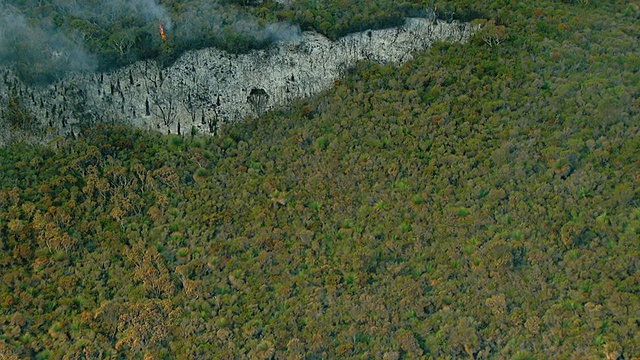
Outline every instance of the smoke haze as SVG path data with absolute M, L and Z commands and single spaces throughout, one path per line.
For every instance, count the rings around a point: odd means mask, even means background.
M 183 51 L 211 46 L 216 46 L 232 52 L 245 52 L 257 47 L 263 47 L 272 42 L 282 41 L 293 42 L 301 37 L 300 27 L 284 22 L 266 23 L 252 15 L 245 8 L 222 1 L 195 0 L 172 3 L 171 13 L 156 0 L 86 0 L 82 1 L 56 0 L 49 2 L 34 1 L 0 0 L 0 66 L 12 68 L 22 80 L 32 84 L 42 84 L 56 81 L 69 72 L 91 71 L 125 65 L 134 61 L 157 56 L 163 52 L 171 52 L 169 57 L 174 59 Z M 163 48 L 163 42 L 158 33 L 158 23 L 162 23 L 171 47 Z
M 177 38 L 186 39 L 196 42 L 211 38 L 213 36 L 218 40 L 233 36 L 238 36 L 252 39 L 260 43 L 278 41 L 295 41 L 300 38 L 301 34 L 299 26 L 284 22 L 279 22 L 262 25 L 258 19 L 236 7 L 232 7 L 218 1 L 194 1 L 189 3 L 189 9 L 180 15 L 180 21 L 176 25 L 175 30 Z
M 74 7 L 70 10 L 70 14 L 76 17 L 88 20 L 106 27 L 112 26 L 117 20 L 129 17 L 148 22 L 161 22 L 167 30 L 171 28 L 172 21 L 164 7 L 154 0 L 132 0 L 128 1 L 120 0 L 111 0 L 107 1 L 87 1 L 82 5 Z
M 35 25 L 28 23 L 24 16 L 15 9 L 0 2 L 0 65 L 12 67 L 23 80 L 33 83 L 41 83 L 55 80 L 66 73 L 72 71 L 94 70 L 96 62 L 94 58 L 86 53 L 83 47 L 50 24 L 42 23 Z

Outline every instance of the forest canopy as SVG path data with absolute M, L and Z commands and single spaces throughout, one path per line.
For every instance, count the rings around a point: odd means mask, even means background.
M 296 101 L 291 107 L 265 112 L 260 118 L 225 127 L 214 138 L 193 133 L 167 136 L 120 126 L 105 125 L 84 129 L 79 139 L 58 138 L 50 144 L 15 143 L 0 149 L 0 355 L 5 358 L 183 358 L 322 359 L 504 358 L 521 359 L 574 358 L 634 359 L 640 356 L 640 60 L 640 7 L 631 1 L 539 1 L 527 3 L 495 0 L 470 5 L 471 1 L 436 2 L 433 8 L 459 13 L 464 9 L 481 14 L 486 27 L 466 44 L 439 43 L 399 66 L 362 62 L 321 95 Z M 257 19 L 267 19 L 282 10 L 281 20 L 295 19 L 298 8 L 312 12 L 329 3 L 328 9 L 345 9 L 351 5 L 320 1 L 279 4 L 229 3 L 256 15 L 271 5 L 276 10 Z M 175 30 L 179 27 L 177 3 L 163 2 Z

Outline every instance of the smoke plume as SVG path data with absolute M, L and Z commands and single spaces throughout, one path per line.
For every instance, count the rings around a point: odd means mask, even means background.
M 88 20 L 104 27 L 110 27 L 117 21 L 124 18 L 132 18 L 153 23 L 161 22 L 167 30 L 171 28 L 172 20 L 164 7 L 154 0 L 110 0 L 106 1 L 88 1 L 70 10 L 70 14 L 76 17 Z
M 156 0 L 112 0 L 54 1 L 35 7 L 28 2 L 16 0 L 0 0 L 0 67 L 11 67 L 23 81 L 33 84 L 41 84 L 53 82 L 71 72 L 90 71 L 121 66 L 138 60 L 163 54 L 174 60 L 184 51 L 206 47 L 215 46 L 231 52 L 240 53 L 281 41 L 296 42 L 301 36 L 300 27 L 284 22 L 269 23 L 252 15 L 249 9 L 223 0 L 194 0 L 186 1 L 171 13 Z M 158 36 L 158 23 L 166 30 L 168 47 L 162 47 L 164 38 Z
M 189 7 L 184 13 L 180 15 L 181 21 L 175 26 L 176 36 L 181 39 L 188 39 L 195 43 L 206 41 L 217 44 L 225 41 L 232 37 L 244 38 L 259 44 L 282 41 L 294 42 L 300 39 L 301 35 L 300 27 L 286 22 L 267 23 L 267 24 L 237 6 L 229 6 L 226 2 L 201 0 L 189 2 Z M 232 51 L 234 49 L 226 48 Z
M 91 70 L 95 68 L 95 59 L 86 53 L 83 47 L 78 44 L 78 40 L 70 38 L 47 22 L 34 25 L 28 22 L 26 18 L 14 8 L 0 3 L 0 65 L 9 67 L 14 69 L 22 79 L 30 83 L 41 83 L 53 81 L 71 71 Z

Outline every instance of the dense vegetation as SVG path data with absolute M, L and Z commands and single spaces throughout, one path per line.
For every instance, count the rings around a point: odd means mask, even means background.
M 63 2 L 24 1 L 6 0 L 6 5 L 0 4 L 0 63 L 11 64 L 24 81 L 35 83 L 44 83 L 55 81 L 67 72 L 90 69 L 107 70 L 143 59 L 157 58 L 166 66 L 186 51 L 214 46 L 232 53 L 244 53 L 251 50 L 264 48 L 278 40 L 290 40 L 300 35 L 300 29 L 317 31 L 334 39 L 352 32 L 373 28 L 383 28 L 401 24 L 407 15 L 425 15 L 427 9 L 438 8 L 435 3 L 422 3 L 405 0 L 398 1 L 378 0 L 356 3 L 341 0 L 292 2 L 286 5 L 273 1 L 244 1 L 164 0 L 157 2 L 150 0 L 137 0 L 85 1 L 73 5 Z M 450 19 L 473 15 L 462 10 L 455 11 L 453 6 L 443 3 L 437 15 Z M 163 40 L 158 31 L 161 24 L 166 36 Z
M 224 129 L 219 137 L 165 136 L 109 126 L 87 129 L 80 140 L 59 139 L 45 148 L 18 143 L 0 150 L 0 354 L 7 358 L 117 357 L 252 358 L 512 358 L 516 359 L 579 358 L 629 359 L 640 356 L 640 70 L 638 5 L 624 1 L 579 3 L 536 2 L 529 4 L 494 1 L 477 10 L 496 20 L 503 43 L 485 40 L 496 34 L 479 33 L 468 45 L 439 44 L 399 67 L 362 63 L 326 93 L 246 123 Z

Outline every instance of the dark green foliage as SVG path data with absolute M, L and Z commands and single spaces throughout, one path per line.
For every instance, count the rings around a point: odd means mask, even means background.
M 247 123 L 227 127 L 216 138 L 163 136 L 117 127 L 88 128 L 77 142 L 60 139 L 43 148 L 18 143 L 0 150 L 0 353 L 19 358 L 109 357 L 262 358 L 420 358 L 632 358 L 640 356 L 639 300 L 640 150 L 637 25 L 624 3 L 510 3 L 495 1 L 475 6 L 511 31 L 509 41 L 490 48 L 483 40 L 464 45 L 439 44 L 399 67 L 361 63 L 330 91 Z

